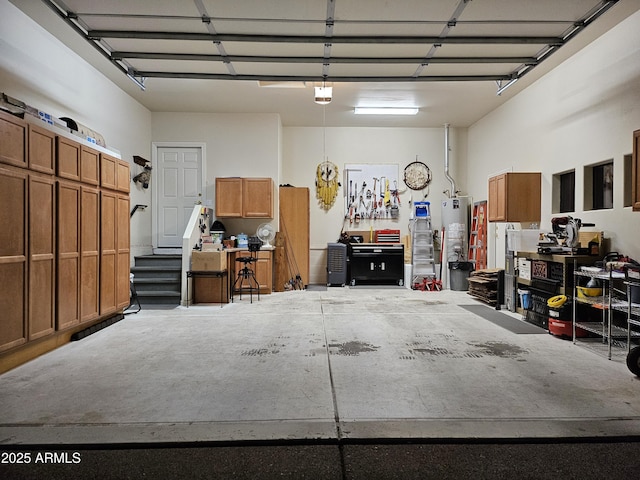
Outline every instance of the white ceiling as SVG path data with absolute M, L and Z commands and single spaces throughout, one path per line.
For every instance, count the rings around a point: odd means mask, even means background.
M 405 0 L 153 0 L 12 0 L 12 2 L 152 111 L 279 113 L 285 126 L 296 125 L 437 127 L 447 123 L 457 127 L 469 126 L 639 8 L 639 0 Z M 354 106 L 418 106 L 421 112 L 414 117 L 366 117 L 353 115 Z M 333 86 L 333 101 L 325 107 L 313 103 L 313 87 L 324 80 Z M 304 88 L 267 88 L 259 86 L 259 81 L 304 82 Z M 516 77 L 522 77 L 497 97 L 497 89 Z M 126 70 L 145 85 L 144 92 L 125 75 Z M 604 13 L 591 17 L 603 7 Z

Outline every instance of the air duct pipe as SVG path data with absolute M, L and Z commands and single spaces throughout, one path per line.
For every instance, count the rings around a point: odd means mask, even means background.
M 445 147 L 444 164 L 445 178 L 449 181 L 451 185 L 450 190 L 445 190 L 443 193 L 447 194 L 449 198 L 457 197 L 457 191 L 454 179 L 450 176 L 449 171 L 449 155 L 450 151 L 449 140 L 449 125 L 448 123 L 444 125 L 445 129 Z

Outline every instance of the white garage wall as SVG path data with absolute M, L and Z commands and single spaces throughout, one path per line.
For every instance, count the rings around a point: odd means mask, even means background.
M 451 188 L 444 175 L 444 127 L 440 128 L 328 128 L 304 127 L 284 127 L 282 182 L 310 189 L 311 200 L 310 205 L 311 233 L 310 283 L 326 283 L 326 244 L 338 240 L 342 227 L 346 230 L 399 229 L 402 235 L 407 235 L 410 211 L 409 202 L 411 196 L 414 201 L 430 201 L 434 229 L 441 226 L 440 203 L 446 197 L 442 192 Z M 315 196 L 315 178 L 317 165 L 323 161 L 323 151 L 329 160 L 338 166 L 341 180 L 345 164 L 397 164 L 399 172 L 398 190 L 407 189 L 402 180 L 403 168 L 417 158 L 429 166 L 433 178 L 425 200 L 421 193 L 408 190 L 400 195 L 401 202 L 399 219 L 361 220 L 359 225 L 349 223 L 344 217 L 344 193 L 341 189 L 335 204 L 327 212 L 319 205 Z M 457 187 L 462 193 L 466 193 L 466 177 L 464 170 L 466 151 L 466 129 L 455 129 L 451 126 L 449 143 L 450 149 L 450 175 L 457 181 Z
M 640 214 L 624 206 L 624 155 L 632 153 L 632 132 L 640 127 L 640 11 L 589 45 L 509 101 L 469 128 L 468 137 L 469 152 L 466 172 L 470 193 L 478 198 L 487 198 L 487 178 L 492 173 L 505 170 L 522 171 L 539 171 L 543 174 L 542 197 L 542 228 L 551 230 L 552 175 L 572 169 L 576 170 L 576 211 L 570 214 L 587 222 L 592 222 L 610 238 L 612 249 L 640 260 Z M 614 160 L 614 209 L 587 212 L 583 208 L 583 166 L 610 159 Z
M 203 194 L 203 204 L 213 207 L 215 198 L 215 178 L 235 176 L 240 177 L 272 177 L 277 190 L 279 182 L 278 173 L 280 169 L 281 143 L 281 122 L 278 114 L 219 114 L 197 113 L 171 113 L 157 112 L 152 114 L 152 132 L 153 142 L 185 142 L 204 143 L 206 147 L 205 172 L 205 190 Z M 254 234 L 258 225 L 266 220 L 234 219 L 222 219 L 228 234 L 246 233 Z M 277 193 L 274 203 L 274 212 L 278 211 Z

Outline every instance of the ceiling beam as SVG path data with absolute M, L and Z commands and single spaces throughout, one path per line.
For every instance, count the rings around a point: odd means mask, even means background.
M 234 80 L 280 82 L 319 82 L 328 81 L 336 83 L 341 82 L 373 82 L 388 83 L 397 82 L 401 83 L 408 82 L 442 82 L 465 81 L 508 81 L 513 79 L 512 74 L 498 75 L 459 75 L 421 76 L 417 77 L 409 76 L 333 76 L 325 77 L 320 75 L 316 76 L 307 76 L 249 75 L 238 75 L 192 72 L 135 71 L 136 75 L 146 78 L 198 79 L 217 80 Z
M 171 60 L 188 61 L 236 62 L 255 63 L 290 63 L 294 64 L 315 63 L 350 64 L 413 64 L 425 62 L 425 57 L 320 57 L 258 56 L 202 54 L 146 52 L 113 51 L 110 56 L 115 60 L 132 59 Z M 535 64 L 539 61 L 534 57 L 431 57 L 427 63 L 438 64 L 522 64 Z
M 445 44 L 536 44 L 561 45 L 565 42 L 561 37 L 549 36 L 448 36 L 444 38 L 435 36 L 331 36 L 273 35 L 222 34 L 182 32 L 138 31 L 126 30 L 91 30 L 87 32 L 87 37 L 92 40 L 107 38 L 146 39 L 147 40 L 174 40 L 226 42 L 275 43 L 290 43 L 309 44 L 313 43 L 332 44 L 430 44 L 436 43 Z

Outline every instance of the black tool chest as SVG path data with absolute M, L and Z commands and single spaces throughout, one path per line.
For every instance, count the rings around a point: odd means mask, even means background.
M 401 244 L 349 244 L 348 253 L 350 284 L 353 286 L 359 284 L 391 284 L 404 285 L 404 246 Z

